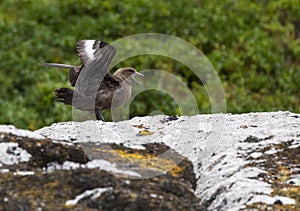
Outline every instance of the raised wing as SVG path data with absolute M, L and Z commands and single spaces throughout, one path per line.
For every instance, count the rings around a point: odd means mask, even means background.
M 95 60 L 97 56 L 97 54 L 99 54 L 103 48 L 104 47 L 108 45 L 106 42 L 97 40 L 82 40 L 77 43 L 77 49 L 78 55 L 80 58 L 83 64 L 85 64 L 88 62 Z
M 85 97 L 86 102 L 89 106 L 94 105 L 97 92 L 101 83 L 101 88 L 104 88 L 107 80 L 113 80 L 109 72 L 109 66 L 112 60 L 116 53 L 116 49 L 112 46 L 105 42 L 97 40 L 82 40 L 77 43 L 77 49 L 79 56 L 83 63 L 83 65 L 80 72 L 75 86 L 75 90 L 79 93 Z M 115 82 L 113 82 L 114 86 L 117 85 Z

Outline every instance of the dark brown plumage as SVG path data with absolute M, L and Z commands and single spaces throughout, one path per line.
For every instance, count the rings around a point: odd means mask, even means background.
M 104 120 L 101 111 L 107 109 L 111 109 L 116 108 L 126 103 L 130 99 L 132 83 L 135 82 L 134 75 L 144 76 L 142 74 L 137 72 L 133 67 L 126 67 L 118 69 L 112 76 L 109 72 L 109 66 L 117 50 L 112 46 L 105 42 L 96 40 L 82 40 L 77 43 L 77 48 L 78 54 L 83 64 L 82 66 L 76 66 L 52 63 L 45 63 L 44 66 L 48 66 L 69 69 L 69 81 L 71 86 L 75 87 L 75 89 L 65 88 L 65 87 L 55 90 L 55 94 L 60 101 L 68 105 L 72 105 L 79 110 L 95 112 L 97 120 Z

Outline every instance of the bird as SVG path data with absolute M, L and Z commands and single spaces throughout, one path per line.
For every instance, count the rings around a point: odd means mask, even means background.
M 102 113 L 103 110 L 117 108 L 128 102 L 130 98 L 133 82 L 138 84 L 134 77 L 139 76 L 143 77 L 145 76 L 132 67 L 123 67 L 118 69 L 112 75 L 109 71 L 109 66 L 117 51 L 115 47 L 104 41 L 96 40 L 81 40 L 77 42 L 77 52 L 82 64 L 81 66 L 53 63 L 42 63 L 43 66 L 62 68 L 69 69 L 69 83 L 74 89 L 63 87 L 55 90 L 55 95 L 59 101 L 67 105 L 71 105 L 80 110 L 85 111 L 94 112 L 96 119 L 104 121 Z

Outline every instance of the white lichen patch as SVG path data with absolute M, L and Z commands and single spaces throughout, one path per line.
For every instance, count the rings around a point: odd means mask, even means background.
M 85 164 L 82 164 L 74 162 L 66 161 L 62 164 L 54 163 L 48 164 L 48 165 L 47 169 L 43 169 L 48 172 L 52 172 L 55 170 L 66 170 L 82 168 L 97 168 L 111 173 L 114 174 L 136 177 L 141 177 L 141 175 L 137 172 L 129 170 L 117 168 L 119 167 L 115 166 L 117 165 L 106 160 L 99 159 L 95 159 L 90 161 Z
M 21 129 L 17 129 L 15 126 L 11 125 L 0 125 L 0 132 L 4 133 L 11 134 L 18 136 L 31 138 L 40 139 L 44 139 L 45 137 L 38 132 L 34 131 L 30 131 Z
M 119 169 L 115 164 L 110 162 L 106 160 L 99 159 L 95 159 L 95 160 L 90 161 L 85 165 L 89 168 L 99 168 L 99 169 L 107 171 L 114 174 L 120 174 L 128 176 L 137 177 L 141 177 L 141 175 L 137 172 L 130 170 L 123 169 Z
M 294 199 L 282 196 L 278 196 L 278 195 L 272 197 L 267 195 L 256 195 L 258 196 L 254 196 L 247 204 L 251 204 L 259 202 L 259 203 L 263 203 L 272 205 L 273 204 L 277 201 L 279 201 L 283 204 L 295 204 L 295 200 Z
M 66 201 L 65 204 L 67 206 L 71 206 L 71 207 L 76 205 L 80 200 L 90 197 L 91 199 L 95 199 L 101 196 L 101 194 L 107 191 L 113 190 L 113 187 L 106 187 L 104 188 L 96 188 L 92 190 L 87 190 L 82 193 L 83 194 L 78 195 L 73 199 Z
M 0 163 L 8 165 L 11 165 L 16 164 L 22 162 L 26 162 L 30 160 L 31 156 L 27 151 L 19 147 L 17 143 L 10 143 L 2 142 L 4 143 L 0 143 Z
M 18 172 L 14 172 L 14 175 L 26 176 L 30 175 L 34 175 L 34 172 L 32 171 L 16 171 Z

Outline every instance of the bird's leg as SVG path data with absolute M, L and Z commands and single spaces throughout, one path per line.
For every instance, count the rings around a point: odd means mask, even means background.
M 95 115 L 97 120 L 101 120 L 104 121 L 104 119 L 102 115 L 102 113 L 100 109 L 95 109 Z

